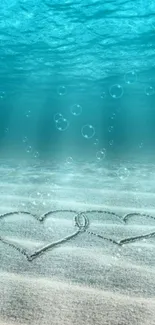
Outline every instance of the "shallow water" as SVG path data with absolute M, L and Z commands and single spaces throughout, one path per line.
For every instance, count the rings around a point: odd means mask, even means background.
M 154 158 L 155 138 L 155 4 L 153 0 L 144 1 L 106 0 L 75 1 L 69 0 L 5 0 L 0 4 L 0 232 L 0 324 L 4 324 L 101 325 L 155 325 L 155 199 L 155 162 Z

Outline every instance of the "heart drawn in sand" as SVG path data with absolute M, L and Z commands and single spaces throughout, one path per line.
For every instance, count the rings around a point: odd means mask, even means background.
M 108 241 L 114 244 L 121 246 L 125 244 L 132 243 L 137 241 L 155 237 L 155 217 L 147 214 L 137 213 L 128 213 L 122 217 L 114 212 L 113 211 L 95 210 L 89 210 L 81 212 L 81 216 L 87 216 L 89 225 L 85 231 L 89 234 L 97 237 L 103 240 Z M 111 232 L 107 237 L 109 222 L 110 224 L 109 228 Z M 80 218 L 80 212 L 77 217 Z M 108 223 L 105 222 L 108 218 Z M 138 220 L 135 221 L 136 217 Z M 153 232 L 152 230 L 153 227 Z
M 43 225 L 48 219 L 52 217 L 54 220 L 54 215 L 66 212 L 69 216 L 70 213 L 74 213 L 75 217 L 74 222 L 76 220 L 73 225 L 76 226 L 76 231 L 75 231 L 71 233 L 66 230 L 66 233 L 63 227 L 60 227 L 63 233 L 62 238 L 60 233 L 59 237 L 57 239 L 51 242 L 52 232 L 53 229 L 50 227 L 51 236 L 49 241 L 46 245 L 42 245 L 42 247 L 34 250 L 31 254 L 26 249 L 21 247 L 21 245 L 19 245 L 9 238 L 9 240 L 5 235 L 4 237 L 0 236 L 0 241 L 5 244 L 11 247 L 12 247 L 18 251 L 26 257 L 28 261 L 31 261 L 40 255 L 48 250 L 66 242 L 72 239 L 82 232 L 85 231 L 88 226 L 88 221 L 85 215 L 80 214 L 79 218 L 77 212 L 78 211 L 70 210 L 54 210 L 46 213 L 40 217 L 29 212 L 21 211 L 10 212 L 2 215 L 0 215 L 0 222 L 5 221 L 7 221 L 5 228 L 9 228 L 8 227 L 9 222 L 8 221 L 9 217 L 13 217 L 15 218 L 19 217 L 24 216 L 24 221 L 24 222 L 28 220 L 25 217 L 30 217 L 33 221 L 38 222 Z M 19 222 L 19 219 L 16 219 L 16 224 L 13 220 L 12 224 L 15 228 Z M 27 230 L 31 226 L 35 227 L 34 223 L 32 224 L 27 224 L 26 226 Z M 1 230 L 4 230 L 4 224 L 0 224 Z M 72 228 L 71 221 L 69 227 L 70 228 Z M 60 221 L 59 217 L 56 221 Z M 9 230 L 11 230 L 11 234 L 13 233 L 12 229 Z M 22 225 L 23 230 L 24 229 L 24 225 Z M 32 232 L 33 234 L 34 229 L 33 227 Z M 17 234 L 19 238 L 18 230 Z M 53 232 L 55 236 L 55 232 L 53 231 Z M 64 237 L 64 232 L 65 232 L 65 236 Z
M 139 240 L 155 237 L 155 217 L 149 215 L 138 213 L 130 213 L 122 217 L 111 211 L 96 210 L 92 210 L 84 211 L 80 212 L 72 210 L 52 210 L 39 217 L 29 212 L 21 211 L 11 212 L 4 214 L 0 216 L 0 223 L 6 220 L 7 222 L 9 217 L 19 217 L 22 215 L 26 216 L 30 218 L 34 221 L 38 222 L 43 225 L 45 221 L 51 218 L 51 220 L 53 219 L 55 214 L 66 213 L 68 214 L 73 213 L 74 215 L 74 224 L 76 228 L 76 231 L 67 234 L 51 242 L 51 238 L 48 243 L 36 249 L 30 253 L 24 248 L 19 245 L 9 238 L 0 236 L 0 241 L 5 244 L 12 247 L 22 254 L 26 257 L 28 261 L 31 261 L 47 251 L 70 240 L 74 238 L 81 233 L 85 232 L 89 235 L 95 236 L 101 240 L 108 241 L 114 244 L 121 246 L 127 244 L 132 243 Z M 113 227 L 109 228 L 116 232 L 115 228 L 118 224 L 123 226 L 123 229 L 128 229 L 130 221 L 136 217 L 143 218 L 152 221 L 154 227 L 153 231 L 147 231 L 145 230 L 143 234 L 141 229 L 137 236 L 133 231 L 131 236 L 124 236 L 121 231 L 120 238 L 115 239 L 113 235 L 106 237 L 106 228 L 107 224 L 103 223 L 107 217 L 110 217 L 110 221 Z M 104 230 L 104 234 L 101 233 L 100 222 L 102 220 L 102 227 Z M 133 224 L 130 224 L 130 230 L 134 229 Z M 1 228 L 3 231 L 3 224 L 1 224 Z M 17 225 L 20 219 L 17 219 Z M 96 232 L 94 230 L 96 226 Z M 24 222 L 26 219 L 24 217 Z M 94 222 L 94 227 L 92 226 Z M 95 224 L 95 220 L 97 221 Z M 63 229 L 63 227 L 60 228 Z M 12 234 L 12 228 L 11 231 Z

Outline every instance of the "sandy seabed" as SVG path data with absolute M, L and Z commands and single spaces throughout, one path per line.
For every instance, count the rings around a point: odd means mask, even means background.
M 22 213 L 9 215 L 0 219 L 1 238 L 8 243 L 0 242 L 0 324 L 17 324 L 88 325 L 105 325 L 151 325 L 155 324 L 155 235 L 148 238 L 139 237 L 155 233 L 155 169 L 154 165 L 137 164 L 133 165 L 108 164 L 104 167 L 93 164 L 67 165 L 60 164 L 42 165 L 21 164 L 17 166 L 15 162 L 8 162 L 2 161 L 0 169 L 0 213 L 2 214 L 14 211 L 25 211 L 40 216 L 51 210 L 63 210 L 54 213 L 42 223 L 36 220 L 33 216 Z M 75 212 L 64 210 L 89 211 L 93 209 L 93 213 L 85 213 L 89 220 L 88 232 L 81 232 L 73 238 L 43 253 L 30 262 L 21 252 L 9 245 L 11 243 L 20 249 L 25 249 L 30 255 L 44 246 L 68 236 L 77 230 L 74 223 Z M 131 237 L 137 237 L 137 240 L 121 245 L 113 243 Z M 126 213 L 134 213 L 126 224 L 121 221 Z M 149 216 L 136 215 L 137 213 L 146 214 Z M 106 211 L 112 212 L 116 214 L 107 214 Z M 94 234 L 99 234 L 100 238 Z

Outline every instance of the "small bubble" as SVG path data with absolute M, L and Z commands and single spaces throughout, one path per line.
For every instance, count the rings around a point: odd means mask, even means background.
M 29 118 L 31 114 L 31 111 L 30 110 L 26 112 L 26 117 Z
M 23 139 L 23 143 L 24 143 L 28 142 L 28 138 L 25 136 Z
M 33 158 L 38 158 L 39 156 L 39 152 L 35 151 L 37 152 L 34 152 L 33 156 L 35 157 Z
M 56 113 L 54 116 L 54 121 L 57 123 L 60 118 L 63 118 L 63 115 L 60 113 Z
M 85 125 L 84 125 L 81 130 L 82 136 L 87 139 L 93 138 L 93 137 L 95 134 L 95 128 L 91 125 L 87 125 L 89 124 Z
M 26 149 L 27 154 L 28 153 L 31 153 L 32 151 L 32 147 L 30 146 L 29 145 Z
M 142 149 L 144 145 L 143 145 L 142 141 L 139 145 L 139 148 Z
M 145 88 L 145 93 L 147 96 L 151 96 L 155 94 L 155 90 L 153 86 L 149 86 Z
M 97 160 L 101 160 L 105 159 L 105 152 L 104 152 L 101 150 L 97 152 L 96 155 Z
M 62 117 L 56 122 L 56 128 L 60 131 L 66 131 L 67 130 L 69 126 L 69 122 L 66 118 Z
M 116 118 L 116 114 L 114 113 L 113 113 L 110 119 L 113 120 Z
M 67 157 L 66 162 L 68 164 L 72 164 L 73 162 L 73 158 L 71 157 Z
M 4 91 L 0 91 L 0 99 L 4 99 L 6 97 L 6 93 Z
M 66 92 L 66 87 L 65 86 L 61 86 L 57 88 L 59 89 L 57 91 L 60 96 L 62 96 L 66 95 L 67 91 Z
M 125 167 L 120 167 L 117 172 L 117 176 L 122 180 L 126 180 L 129 176 L 130 175 L 130 171 Z
M 71 111 L 72 115 L 77 116 L 81 115 L 82 111 L 82 108 L 79 104 L 75 104 L 71 107 Z
M 110 140 L 109 143 L 110 146 L 113 146 L 114 142 L 114 140 Z
M 123 96 L 124 92 L 123 87 L 121 85 L 117 84 L 113 85 L 112 85 L 109 90 L 109 92 L 112 98 L 117 99 L 121 98 Z
M 106 149 L 104 148 L 103 147 L 100 151 L 106 154 Z
M 99 143 L 99 139 L 95 139 L 94 143 L 93 143 L 96 147 Z
M 137 80 L 137 75 L 135 71 L 130 71 L 126 73 L 124 77 L 126 83 L 128 84 L 132 84 L 136 82 Z
M 104 90 L 101 94 L 101 97 L 103 100 L 106 96 L 106 92 Z
M 113 131 L 114 127 L 113 126 L 109 126 L 108 131 L 110 133 Z

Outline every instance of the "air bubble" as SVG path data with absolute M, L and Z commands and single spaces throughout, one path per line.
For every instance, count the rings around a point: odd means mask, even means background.
M 106 92 L 104 90 L 101 94 L 101 99 L 104 99 L 106 96 Z
M 6 93 L 4 91 L 0 91 L 0 99 L 4 99 L 6 97 Z
M 30 146 L 29 145 L 26 149 L 27 154 L 28 153 L 31 153 L 32 151 L 32 147 Z
M 37 152 L 34 152 L 33 156 L 35 157 L 33 158 L 38 158 L 39 156 L 39 152 L 35 151 Z
M 109 126 L 108 131 L 110 133 L 113 131 L 114 127 L 113 126 Z
M 155 94 L 155 90 L 153 86 L 149 86 L 145 88 L 145 93 L 147 96 L 151 96 Z
M 28 142 L 28 138 L 25 136 L 23 139 L 23 143 L 27 143 Z
M 61 113 L 56 113 L 54 116 L 54 121 L 57 122 L 58 122 L 59 119 L 64 117 L 63 116 Z
M 72 164 L 73 162 L 73 158 L 71 157 L 67 157 L 66 162 L 68 164 Z
M 125 167 L 120 167 L 117 172 L 117 176 L 122 180 L 126 180 L 129 176 L 130 175 L 130 171 Z
M 128 84 L 132 84 L 136 82 L 137 80 L 137 75 L 135 71 L 130 71 L 126 73 L 124 77 L 126 83 Z
M 117 99 L 121 98 L 123 96 L 124 92 L 123 87 L 121 85 L 117 84 L 113 85 L 112 85 L 109 90 L 109 92 L 112 98 Z
M 114 142 L 114 140 L 110 140 L 109 143 L 110 146 L 113 146 Z
M 101 160 L 105 159 L 105 152 L 104 152 L 101 150 L 97 152 L 96 155 L 97 160 L 101 161 Z
M 31 111 L 30 110 L 26 112 L 26 116 L 28 119 L 31 115 Z
M 77 116 L 81 115 L 82 111 L 82 108 L 79 104 L 75 104 L 71 107 L 71 111 L 72 115 Z
M 66 95 L 67 91 L 66 92 L 66 87 L 62 85 L 63 86 L 58 87 L 58 90 L 57 91 L 60 96 L 62 96 Z
M 99 139 L 95 139 L 94 143 L 93 143 L 96 147 L 99 143 Z
M 81 130 L 82 136 L 87 139 L 89 139 L 93 138 L 93 137 L 95 134 L 95 129 L 92 125 L 86 124 L 88 125 L 84 125 Z
M 63 117 L 59 119 L 56 123 L 56 128 L 60 131 L 66 131 L 67 130 L 69 126 L 69 121 L 65 118 Z

